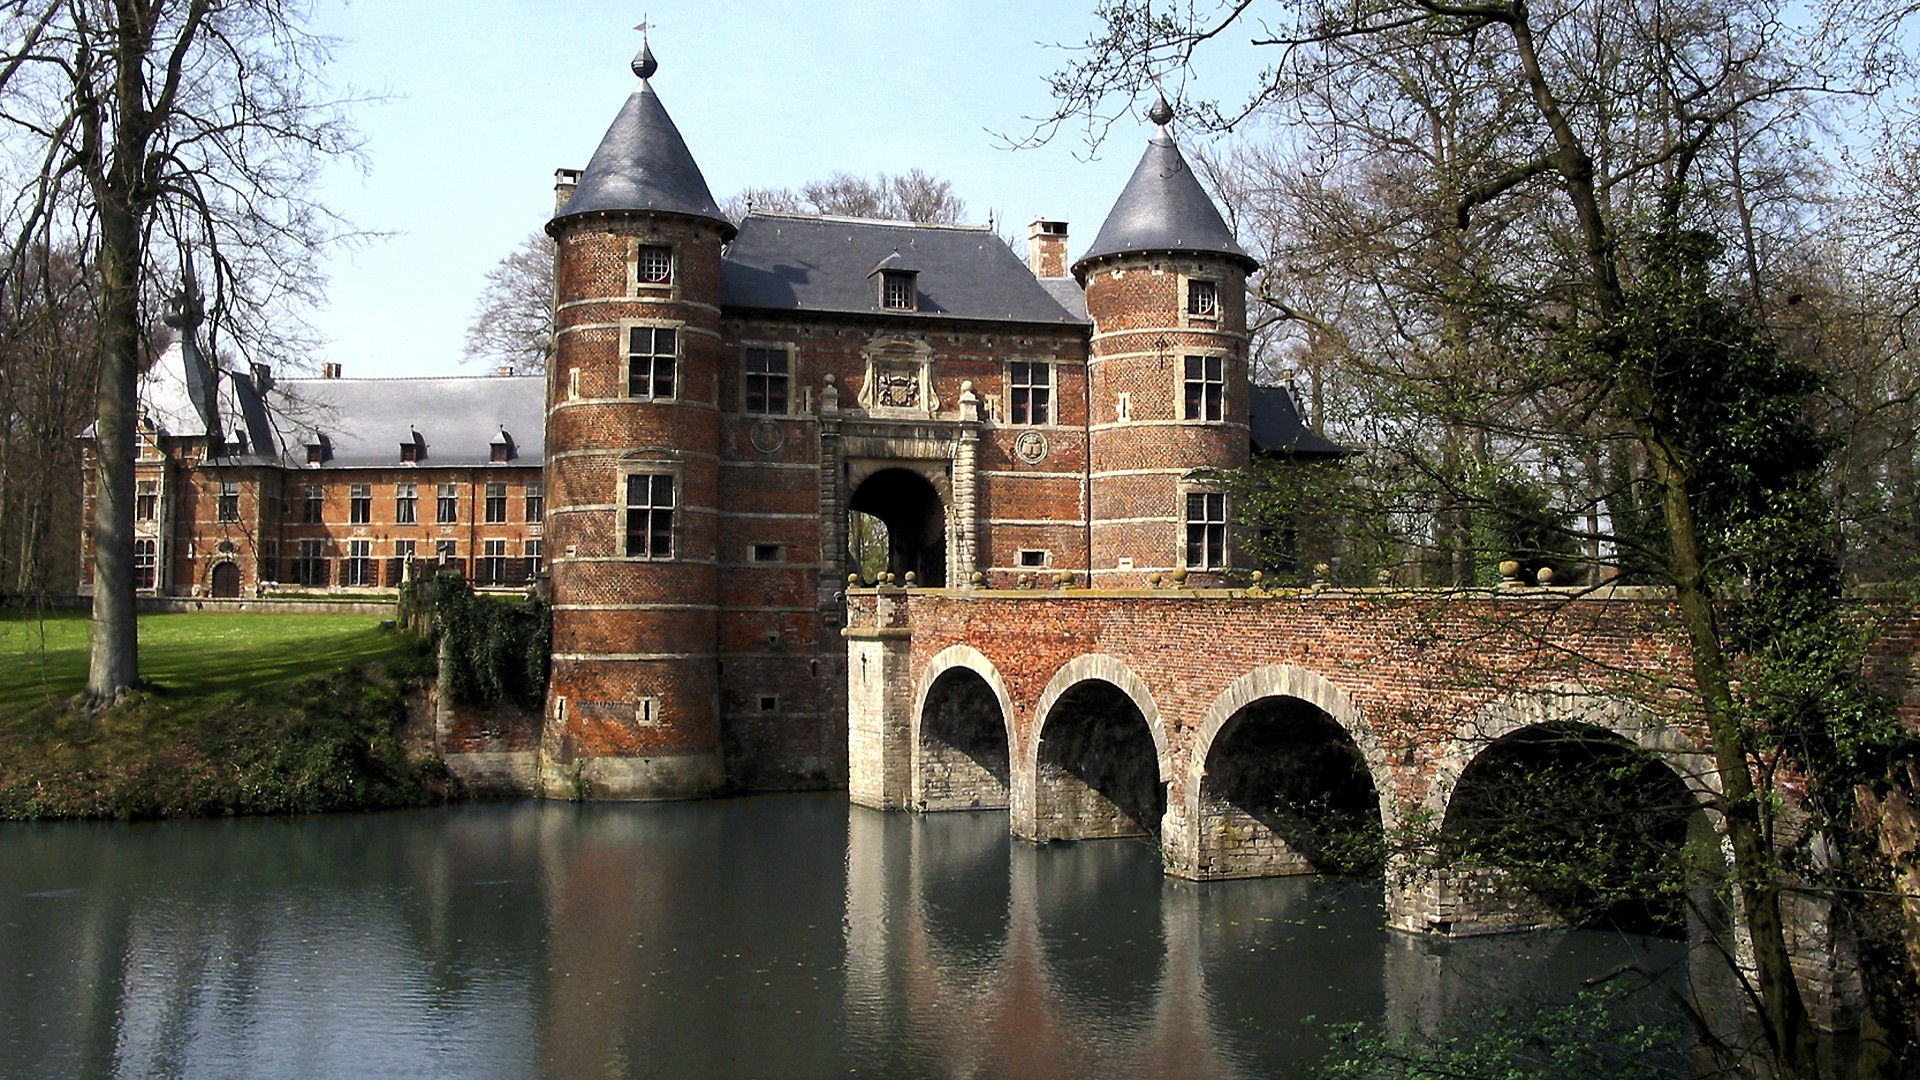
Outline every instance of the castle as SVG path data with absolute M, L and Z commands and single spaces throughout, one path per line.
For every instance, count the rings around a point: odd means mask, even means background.
M 423 561 L 460 571 L 481 586 L 520 589 L 546 574 L 554 611 L 552 679 L 541 735 L 539 788 L 629 798 L 693 797 L 731 788 L 837 787 L 847 784 L 846 588 L 860 568 L 848 522 L 861 513 L 884 522 L 892 583 L 963 589 L 1137 588 L 1176 575 L 1193 585 L 1224 584 L 1236 557 L 1228 498 L 1205 475 L 1246 464 L 1255 448 L 1307 455 L 1339 452 L 1303 429 L 1286 392 L 1249 384 L 1245 277 L 1256 268 L 1182 158 L 1164 101 L 1150 115 L 1159 128 L 1089 248 L 1069 265 L 1066 223 L 1034 220 L 1025 263 L 989 228 L 762 213 L 729 220 L 650 82 L 658 65 L 647 47 L 632 65 L 640 80 L 584 169 L 556 175 L 556 342 L 547 375 L 412 380 L 298 379 L 217 370 L 195 349 L 190 323 L 148 378 L 137 498 L 140 587 L 153 593 L 221 597 L 392 589 Z

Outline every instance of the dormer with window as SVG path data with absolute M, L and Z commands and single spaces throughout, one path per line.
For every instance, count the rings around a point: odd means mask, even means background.
M 490 443 L 490 463 L 505 463 L 510 461 L 515 457 L 516 448 L 511 436 L 502 426 Z
M 316 432 L 311 434 L 305 447 L 307 464 L 311 466 L 322 464 L 331 459 L 332 455 L 331 445 L 328 436 L 323 433 Z
M 417 430 L 410 429 L 409 438 L 399 444 L 399 459 L 401 463 L 417 463 L 426 459 L 426 452 L 424 438 Z
M 895 250 L 875 266 L 869 275 L 876 282 L 878 307 L 886 311 L 914 311 L 919 310 L 917 280 L 918 271 L 908 266 L 900 252 Z

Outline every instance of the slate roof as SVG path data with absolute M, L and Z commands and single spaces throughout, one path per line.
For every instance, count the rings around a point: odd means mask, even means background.
M 1073 266 L 1073 274 L 1084 281 L 1087 266 L 1098 259 L 1121 253 L 1165 252 L 1218 254 L 1236 258 L 1250 271 L 1259 264 L 1241 248 L 1213 202 L 1195 176 L 1165 127 L 1153 139 L 1089 248 Z
M 612 123 L 580 177 L 566 206 L 555 214 L 553 221 L 592 212 L 648 211 L 676 213 L 716 221 L 731 235 L 733 225 L 720 209 L 685 142 L 648 81 L 644 76 Z
M 747 216 L 723 258 L 722 305 L 762 310 L 873 314 L 905 319 L 932 318 L 1071 325 L 1085 324 L 1084 298 L 1077 311 L 1064 306 L 991 229 L 789 214 L 758 213 Z M 883 309 L 875 274 L 882 269 L 916 270 L 917 311 Z
M 1249 395 L 1251 439 L 1255 451 L 1301 458 L 1324 458 L 1349 456 L 1356 451 L 1331 442 L 1314 433 L 1303 423 L 1289 390 L 1283 387 L 1263 386 L 1251 385 Z
M 544 460 L 545 381 L 543 376 L 482 376 L 474 377 L 278 380 L 270 397 L 288 466 L 328 469 L 398 466 L 400 445 L 416 430 L 424 443 L 422 467 L 486 466 L 491 463 L 491 446 L 503 429 L 510 435 L 514 454 L 505 465 L 538 467 Z M 317 435 L 325 435 L 331 455 L 319 466 L 308 466 L 306 447 Z

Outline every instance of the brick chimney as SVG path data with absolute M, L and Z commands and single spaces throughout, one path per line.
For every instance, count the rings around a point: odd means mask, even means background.
M 1029 266 L 1037 278 L 1063 278 L 1067 276 L 1067 251 L 1068 229 L 1066 222 L 1041 219 L 1035 219 L 1029 226 Z
M 555 171 L 555 203 L 554 212 L 557 214 L 564 209 L 572 196 L 583 170 L 563 168 Z
M 321 372 L 321 377 L 328 380 L 339 379 L 342 377 L 342 365 L 337 362 L 323 362 Z

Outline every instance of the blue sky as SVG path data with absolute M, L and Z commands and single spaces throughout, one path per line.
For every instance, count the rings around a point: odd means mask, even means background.
M 370 168 L 366 176 L 342 165 L 323 178 L 320 196 L 358 228 L 390 234 L 330 260 L 329 305 L 312 316 L 323 340 L 307 362 L 340 361 L 349 376 L 439 375 L 476 371 L 459 363 L 463 336 L 488 269 L 550 216 L 554 169 L 583 166 L 635 82 L 628 64 L 641 41 L 632 26 L 646 18 L 661 69 L 652 81 L 719 199 L 749 186 L 795 186 L 838 170 L 864 174 L 920 167 L 952 181 L 976 223 L 993 213 L 1020 235 L 1036 215 L 1069 220 L 1075 255 L 1091 240 L 1151 133 L 1145 119 L 1123 119 L 1094 158 L 1080 133 L 1068 130 L 1040 150 L 1008 151 L 994 133 L 1025 134 L 1051 104 L 1044 79 L 1070 57 L 1052 44 L 1082 42 L 1095 24 L 1091 0 L 705 0 L 646 0 L 643 9 L 596 0 L 504 0 L 481 4 L 426 0 L 398 3 L 324 3 L 316 30 L 341 38 L 329 81 L 391 97 L 356 110 Z M 1195 93 L 1228 95 L 1237 87 L 1196 85 Z

